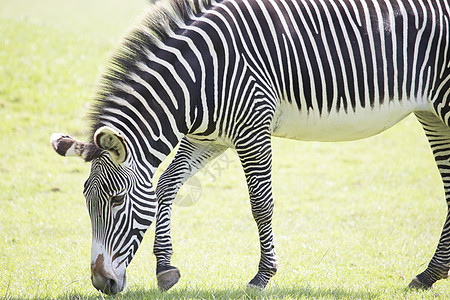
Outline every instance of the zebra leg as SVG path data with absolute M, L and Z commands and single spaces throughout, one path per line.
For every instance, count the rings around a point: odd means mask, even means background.
M 153 251 L 157 260 L 156 277 L 157 275 L 158 287 L 162 290 L 167 290 L 177 283 L 180 277 L 180 273 L 178 269 L 170 265 L 170 260 L 173 253 L 170 230 L 171 210 L 174 199 L 181 186 L 200 169 L 213 159 L 217 157 L 225 151 L 228 147 L 211 143 L 197 142 L 186 137 L 180 142 L 179 150 L 171 163 L 161 176 L 156 187 L 156 191 L 158 202 L 158 209 L 156 219 L 156 225 L 154 247 Z
M 261 256 L 258 271 L 255 277 L 248 283 L 248 287 L 265 288 L 270 278 L 274 276 L 277 270 L 278 265 L 274 248 L 272 228 L 272 217 L 274 204 L 272 195 L 271 174 L 271 146 L 270 133 L 254 135 L 249 142 L 248 140 L 236 145 L 236 150 L 241 161 L 243 167 L 247 182 L 252 212 L 254 218 L 256 222 L 259 233 Z M 252 135 L 244 135 L 248 137 Z
M 434 114 L 430 112 L 419 112 L 415 115 L 422 125 L 428 139 L 444 184 L 446 201 L 448 207 L 446 220 L 444 224 L 441 236 L 435 253 L 425 271 L 415 277 L 409 285 L 410 288 L 423 289 L 429 289 L 437 280 L 447 278 L 450 267 L 450 128 L 445 124 Z

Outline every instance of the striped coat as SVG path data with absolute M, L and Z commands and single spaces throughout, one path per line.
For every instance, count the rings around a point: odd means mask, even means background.
M 274 204 L 271 185 L 271 135 L 299 140 L 336 141 L 352 140 L 371 136 L 390 127 L 411 113 L 415 114 L 424 127 L 444 182 L 447 203 L 450 203 L 449 184 L 450 154 L 449 104 L 450 86 L 450 8 L 448 0 L 235 0 L 211 1 L 172 0 L 164 6 L 158 2 L 136 27 L 126 36 L 120 49 L 112 59 L 109 70 L 104 74 L 92 113 L 92 142 L 84 143 L 62 134 L 52 135 L 52 145 L 59 154 L 80 156 L 92 163 L 92 172 L 86 183 L 85 193 L 94 230 L 91 262 L 94 287 L 114 294 L 125 287 L 125 269 L 135 253 L 146 230 L 156 215 L 156 231 L 154 251 L 157 259 L 157 276 L 160 289 L 167 290 L 181 278 L 178 269 L 170 265 L 172 250 L 170 231 L 171 206 L 177 191 L 186 180 L 228 148 L 234 149 L 238 155 L 246 176 L 253 215 L 257 224 L 261 246 L 261 258 L 257 274 L 248 284 L 264 288 L 277 269 L 277 261 L 274 249 L 271 221 Z M 412 280 L 410 287 L 429 288 L 436 281 L 446 277 L 450 266 L 450 217 L 447 217 L 436 252 L 426 270 Z M 179 149 L 171 164 L 161 177 L 155 191 L 151 180 L 156 169 L 179 142 Z

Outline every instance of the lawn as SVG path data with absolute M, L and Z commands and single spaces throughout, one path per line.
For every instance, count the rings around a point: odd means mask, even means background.
M 429 291 L 410 291 L 405 289 L 412 277 L 424 270 L 435 249 L 446 213 L 442 184 L 428 144 L 418 123 L 412 116 L 392 128 L 372 138 L 354 142 L 338 143 L 299 142 L 280 139 L 273 139 L 273 186 L 275 199 L 274 232 L 280 268 L 264 292 L 245 290 L 245 285 L 256 272 L 259 256 L 259 248 L 256 227 L 251 215 L 244 177 L 235 154 L 229 150 L 215 163 L 196 177 L 201 194 L 191 202 L 180 201 L 174 206 L 173 217 L 174 265 L 181 269 L 182 279 L 171 291 L 162 294 L 156 287 L 155 259 L 152 253 L 154 226 L 150 228 L 136 256 L 128 268 L 128 285 L 124 292 L 114 297 L 120 299 L 160 298 L 165 299 L 244 299 L 450 299 L 450 283 L 442 279 Z M 48 143 L 51 132 L 66 132 L 80 139 L 86 139 L 88 123 L 85 119 L 98 77 L 121 37 L 143 12 L 145 1 L 108 0 L 46 1 L 4 0 L 0 4 L 0 152 L 2 158 L 0 164 L 0 299 L 100 299 L 104 297 L 90 284 L 90 222 L 82 192 L 83 183 L 89 172 L 89 164 L 76 159 L 58 157 Z M 180 194 L 188 196 L 189 190 L 183 189 Z M 165 161 L 158 174 L 169 164 Z

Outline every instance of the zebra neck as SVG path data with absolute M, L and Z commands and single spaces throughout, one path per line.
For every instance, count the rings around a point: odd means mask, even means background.
M 181 139 L 185 135 L 179 132 L 176 136 L 174 131 L 169 137 L 163 134 L 156 136 L 152 133 L 146 132 L 140 127 L 125 127 L 126 122 L 122 122 L 118 119 L 108 122 L 104 122 L 104 125 L 113 128 L 122 134 L 126 142 L 129 153 L 128 163 L 130 167 L 136 170 L 149 182 L 151 181 L 157 169 L 161 163 L 172 151 Z M 169 128 L 169 125 L 165 124 L 166 128 Z
M 184 26 L 188 20 L 180 17 L 185 16 L 192 17 L 210 4 L 209 0 L 198 2 L 186 0 L 183 5 L 176 1 L 171 2 L 174 7 L 175 15 L 168 10 L 158 9 L 163 19 L 157 18 L 160 22 L 154 22 L 152 18 L 146 17 L 125 39 L 123 43 L 111 60 L 109 66 L 102 79 L 99 92 L 91 116 L 93 123 L 92 136 L 100 126 L 110 126 L 123 134 L 130 149 L 133 160 L 151 176 L 184 135 L 191 133 L 207 135 L 214 130 L 209 121 L 211 114 L 208 108 L 207 99 L 213 99 L 216 91 L 205 80 L 214 76 L 206 76 L 205 73 L 209 68 L 205 65 L 204 58 L 194 41 L 199 36 L 194 33 L 190 36 L 175 33 L 178 25 Z M 177 24 L 168 24 L 178 18 Z
M 186 101 L 183 97 L 171 98 L 170 92 L 159 86 L 168 84 L 163 80 L 167 75 L 149 67 L 144 67 L 145 62 L 133 63 L 137 67 L 128 69 L 127 73 L 109 82 L 106 91 L 102 96 L 96 110 L 92 115 L 94 122 L 94 129 L 103 126 L 109 126 L 122 134 L 128 146 L 131 158 L 150 181 L 157 168 L 173 149 L 187 132 L 190 118 L 190 113 L 187 109 Z

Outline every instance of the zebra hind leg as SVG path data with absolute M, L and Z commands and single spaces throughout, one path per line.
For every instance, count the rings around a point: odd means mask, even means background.
M 441 236 L 434 255 L 425 271 L 416 276 L 411 282 L 408 287 L 418 289 L 426 289 L 431 288 L 434 283 L 438 280 L 447 278 L 450 267 L 450 128 L 445 124 L 434 114 L 430 112 L 419 112 L 415 115 L 422 125 L 428 139 L 436 161 L 438 168 L 443 180 L 447 205 L 448 207 L 446 220 L 444 224 Z
M 181 186 L 201 168 L 224 152 L 227 148 L 225 146 L 208 143 L 199 143 L 186 137 L 182 139 L 176 155 L 171 163 L 161 176 L 156 187 L 156 191 L 158 202 L 158 210 L 156 218 L 156 224 L 154 246 L 153 252 L 157 260 L 156 274 L 159 288 L 164 291 L 169 289 L 179 281 L 180 273 L 178 269 L 170 265 L 170 260 L 173 253 L 170 228 L 171 214 L 172 205 L 176 195 Z

